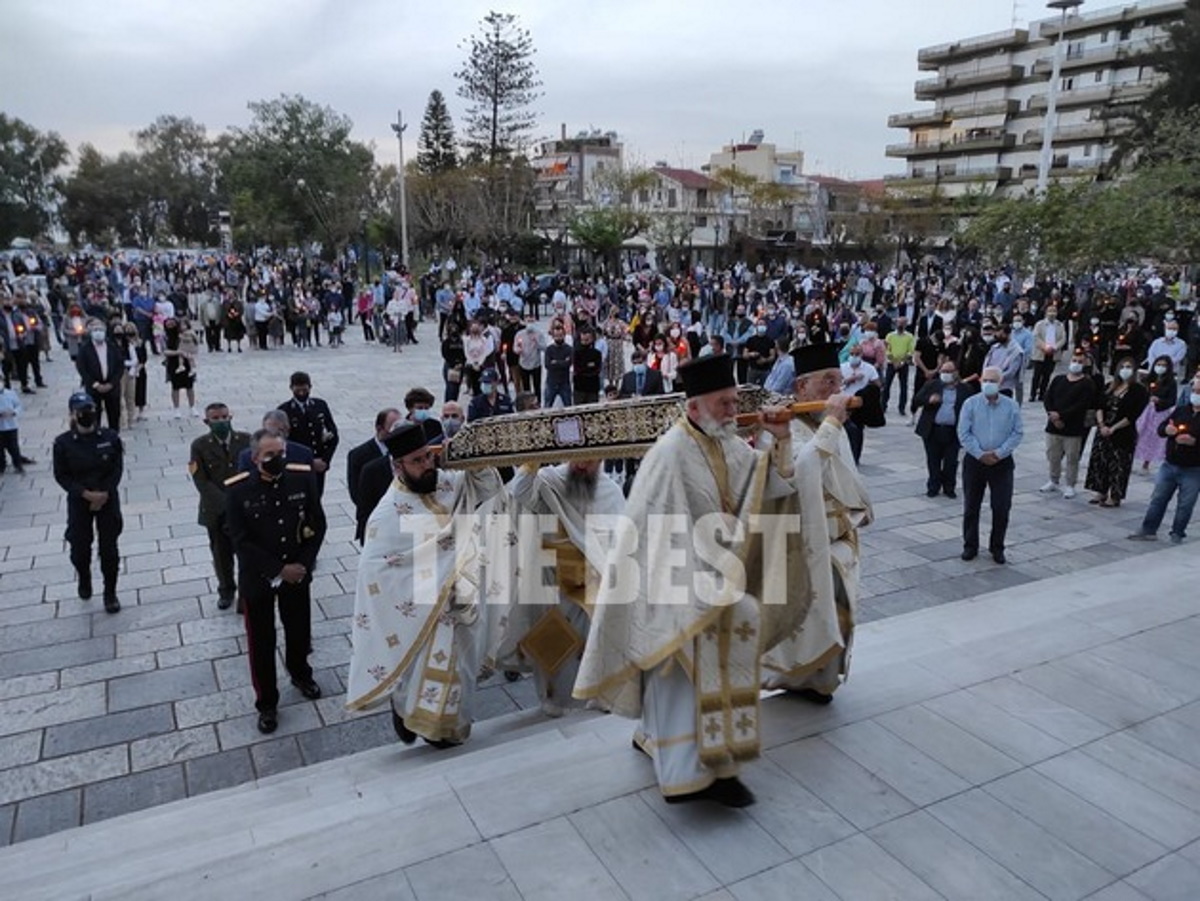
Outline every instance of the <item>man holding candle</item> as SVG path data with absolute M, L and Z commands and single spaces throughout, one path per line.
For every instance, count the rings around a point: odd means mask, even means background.
M 1182 543 L 1200 491 L 1200 448 L 1197 444 L 1197 437 L 1200 432 L 1200 374 L 1191 381 L 1188 401 L 1176 407 L 1169 418 L 1159 426 L 1159 434 L 1168 438 L 1166 457 L 1158 472 L 1153 493 L 1140 530 L 1128 536 L 1130 540 L 1148 541 L 1154 540 L 1172 496 L 1178 490 L 1176 508 L 1169 538 L 1174 545 Z

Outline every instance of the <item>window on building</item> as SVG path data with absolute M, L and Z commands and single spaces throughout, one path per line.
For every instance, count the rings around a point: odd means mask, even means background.
M 639 203 L 645 204 L 649 202 L 650 197 L 648 189 L 639 189 L 638 194 L 638 199 Z
M 674 187 L 668 190 L 668 195 L 667 206 L 672 209 L 676 208 L 678 204 L 678 198 L 677 191 Z
M 694 217 L 694 228 L 706 228 L 708 225 L 708 217 L 704 215 L 698 215 Z
M 1070 91 L 1074 89 L 1075 82 L 1074 75 L 1069 77 L 1063 77 L 1061 82 L 1060 91 Z
M 1084 146 L 1083 155 L 1085 158 L 1093 156 L 1093 144 L 1088 144 Z
M 1076 59 L 1082 57 L 1084 52 L 1084 44 L 1082 41 L 1068 42 L 1067 55 L 1067 59 Z
M 698 206 L 703 207 L 708 206 L 709 201 L 707 189 L 698 189 L 696 195 L 696 202 Z
M 1107 43 L 1109 39 L 1109 32 L 1106 30 L 1101 33 L 1100 38 L 1100 43 Z
M 1132 25 L 1124 25 L 1120 27 L 1118 35 L 1120 41 L 1126 41 L 1130 39 L 1132 30 Z
M 1053 156 L 1052 164 L 1052 168 L 1066 168 L 1069 164 L 1069 154 L 1057 154 Z
M 1098 84 L 1103 83 L 1105 74 L 1104 70 L 1097 70 L 1094 74 L 1094 82 Z

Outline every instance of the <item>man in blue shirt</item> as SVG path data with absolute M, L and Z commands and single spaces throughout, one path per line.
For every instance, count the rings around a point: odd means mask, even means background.
M 1000 394 L 1001 371 L 995 367 L 984 368 L 981 377 L 981 393 L 966 400 L 962 407 L 957 428 L 959 441 L 965 453 L 962 471 L 962 483 L 964 498 L 962 560 L 970 561 L 978 555 L 980 513 L 985 489 L 990 492 L 992 519 L 989 548 L 995 563 L 1005 563 L 1004 545 L 1012 499 L 1015 466 L 1012 455 L 1023 438 L 1020 410 L 1015 400 Z

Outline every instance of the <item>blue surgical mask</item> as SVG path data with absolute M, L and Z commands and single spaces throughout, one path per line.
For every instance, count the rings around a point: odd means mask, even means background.
M 495 387 L 495 383 L 488 381 L 484 381 L 486 382 L 481 382 L 481 388 L 484 393 L 490 393 Z
M 426 409 L 417 409 L 412 412 L 412 419 L 416 422 L 421 422 L 426 420 L 429 416 L 429 411 Z
M 647 368 L 645 363 L 638 363 L 633 365 L 633 369 L 636 374 L 644 374 Z
M 1190 401 L 1193 406 L 1200 407 L 1200 393 L 1192 392 L 1190 394 Z
M 1000 391 L 1000 387 L 998 383 L 992 382 L 983 382 L 981 388 L 982 394 L 986 397 L 991 398 L 997 396 Z

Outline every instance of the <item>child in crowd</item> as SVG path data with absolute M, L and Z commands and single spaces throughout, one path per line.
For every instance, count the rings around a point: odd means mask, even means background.
M 6 470 L 5 451 L 10 458 L 16 473 L 24 473 L 21 453 L 19 447 L 18 421 L 22 408 L 18 394 L 10 387 L 2 387 L 0 391 L 0 474 Z

